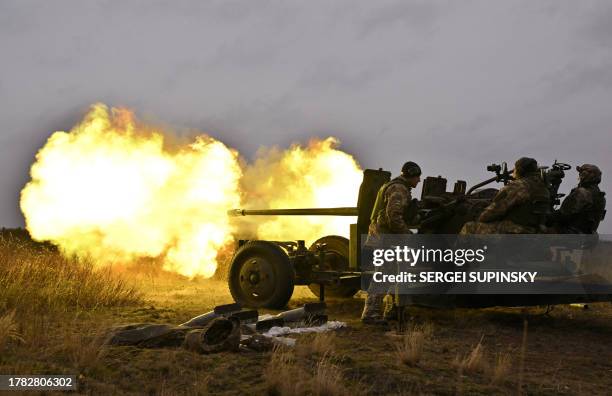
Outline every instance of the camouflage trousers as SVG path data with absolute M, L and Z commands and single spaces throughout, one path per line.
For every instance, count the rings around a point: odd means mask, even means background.
M 390 286 L 388 290 L 381 289 L 381 286 L 377 286 L 373 280 L 371 280 L 367 289 L 367 296 L 365 300 L 364 307 L 361 318 L 362 322 L 368 322 L 373 323 L 385 321 L 391 316 L 395 305 L 394 288 Z M 384 235 L 379 235 L 371 239 L 372 233 L 368 237 L 368 242 L 377 241 L 372 247 L 366 243 L 364 247 L 364 261 L 361 268 L 366 272 L 373 269 L 371 262 L 374 249 L 385 245 L 380 242 L 384 239 Z M 405 297 L 404 300 L 409 301 Z
M 365 300 L 364 307 L 361 318 L 362 321 L 375 321 L 383 319 L 383 302 L 385 295 L 377 293 L 372 293 L 368 292 L 368 294 Z
M 461 235 L 472 234 L 531 234 L 536 233 L 536 230 L 530 227 L 520 225 L 508 220 L 501 220 L 503 221 L 489 222 L 480 222 L 474 221 L 465 223 L 460 232 Z
M 395 320 L 397 314 L 396 307 L 398 303 L 391 293 L 385 294 L 368 292 L 361 318 L 362 322 L 377 322 L 382 321 Z M 411 296 L 403 296 L 402 302 L 405 302 L 399 306 L 411 305 L 412 300 Z
M 372 279 L 367 287 L 367 296 L 365 300 L 361 320 L 365 322 L 372 321 L 377 321 L 382 319 L 383 300 L 384 296 L 380 291 L 375 291 Z M 373 270 L 372 259 L 373 249 L 379 245 L 373 242 L 375 239 L 377 243 L 379 241 L 370 233 L 363 249 L 364 261 L 362 264 L 363 271 Z

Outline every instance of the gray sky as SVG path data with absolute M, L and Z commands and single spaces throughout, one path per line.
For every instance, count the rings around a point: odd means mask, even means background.
M 184 128 L 204 130 L 251 158 L 260 145 L 284 145 L 316 135 L 340 137 L 343 149 L 355 155 L 364 167 L 383 167 L 396 172 L 405 160 L 418 161 L 428 175 L 446 175 L 451 185 L 456 178 L 468 179 L 468 186 L 488 176 L 485 165 L 504 160 L 510 162 L 523 155 L 532 156 L 545 165 L 556 159 L 576 165 L 587 162 L 598 164 L 604 173 L 603 189 L 612 192 L 612 1 L 370 1 L 298 2 L 276 1 L 49 1 L 1 0 L 0 7 L 0 226 L 15 226 L 23 224 L 18 208 L 18 193 L 28 179 L 28 169 L 38 148 L 54 130 L 68 130 L 94 101 L 133 108 L 140 118 Z M 574 170 L 564 181 L 566 191 L 577 182 Z M 612 221 L 606 219 L 599 232 L 612 234 Z

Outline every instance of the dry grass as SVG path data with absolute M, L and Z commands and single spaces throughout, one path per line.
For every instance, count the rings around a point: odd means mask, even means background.
M 468 348 L 464 340 L 474 337 L 474 327 L 446 326 L 453 321 L 453 311 L 419 311 L 419 316 L 435 320 L 435 345 L 433 324 L 427 323 L 412 328 L 423 334 L 425 348 L 417 368 L 394 368 L 398 359 L 381 332 L 359 325 L 360 301 L 356 299 L 342 304 L 329 304 L 330 318 L 348 322 L 350 327 L 345 331 L 337 333 L 331 347 L 328 338 L 333 333 L 300 335 L 296 349 L 282 349 L 271 353 L 251 353 L 199 355 L 183 350 L 145 349 L 126 347 L 99 347 L 96 327 L 137 322 L 157 322 L 180 323 L 219 304 L 231 302 L 225 282 L 209 280 L 190 280 L 162 273 L 143 274 L 140 278 L 150 308 L 77 309 L 86 306 L 82 297 L 76 305 L 75 288 L 65 282 L 79 282 L 79 276 L 65 276 L 57 271 L 52 275 L 62 277 L 44 284 L 38 274 L 31 289 L 22 279 L 18 286 L 26 291 L 13 294 L 24 300 L 23 305 L 6 297 L 12 295 L 4 290 L 6 283 L 0 284 L 0 320 L 3 329 L 11 329 L 11 335 L 0 355 L 0 372 L 7 374 L 63 373 L 79 376 L 79 394 L 274 394 L 278 395 L 370 393 L 376 394 L 452 394 L 455 390 L 460 394 L 515 393 L 521 361 L 519 347 L 522 351 L 525 376 L 522 391 L 528 393 L 553 392 L 603 394 L 609 389 L 610 381 L 606 376 L 593 377 L 601 365 L 597 365 L 602 343 L 610 341 L 609 320 L 612 310 L 609 304 L 601 304 L 601 311 L 586 312 L 581 320 L 579 333 L 568 332 L 565 324 L 575 326 L 575 320 L 562 322 L 565 326 L 538 324 L 548 331 L 534 332 L 528 357 L 526 336 L 521 349 L 520 330 L 508 325 L 507 320 L 494 324 L 496 345 L 510 344 L 503 352 L 512 351 L 512 373 L 504 376 L 511 357 L 498 357 L 489 352 L 489 342 L 483 340 L 479 349 L 489 361 L 490 369 L 481 375 L 460 375 L 455 389 L 455 372 L 449 369 L 457 350 L 470 354 L 479 337 Z M 56 253 L 51 251 L 46 256 L 35 248 L 20 257 L 9 258 L 14 263 L 33 257 L 41 263 L 56 263 Z M 6 282 L 7 266 L 4 259 L 13 253 L 0 250 L 0 282 Z M 465 316 L 477 326 L 480 317 L 491 323 L 492 317 L 476 311 Z M 543 367 L 537 362 L 563 360 L 563 368 Z M 314 352 L 303 357 L 298 350 L 302 340 L 308 341 L 307 349 Z M 294 307 L 310 300 L 305 296 L 292 301 Z M 35 304 L 37 314 L 27 314 L 27 304 Z M 36 301 L 37 296 L 54 296 L 51 301 Z M 33 289 L 41 285 L 49 290 L 39 292 Z M 134 283 L 135 275 L 128 273 L 130 285 Z M 15 342 L 14 336 L 21 336 L 24 342 Z M 64 265 L 77 264 L 70 259 Z M 49 314 L 42 314 L 48 306 Z M 576 374 L 566 375 L 570 369 Z M 504 309 L 504 318 L 510 314 Z M 8 315 L 15 308 L 15 315 Z
M 0 234 L 0 350 L 11 340 L 20 340 L 18 347 L 12 349 L 5 357 L 12 359 L 12 368 L 16 367 L 14 362 L 27 361 L 35 367 L 39 365 L 58 365 L 69 371 L 78 373 L 100 368 L 103 354 L 103 335 L 108 323 L 98 320 L 92 320 L 93 311 L 99 308 L 137 304 L 142 301 L 140 293 L 110 269 L 96 269 L 89 261 L 65 257 L 50 245 L 34 243 L 25 236 L 2 230 Z
M 10 341 L 23 341 L 23 340 L 18 332 L 17 324 L 14 319 L 15 313 L 16 312 L 12 311 L 0 317 L 0 351 L 2 351 L 6 344 Z
M 396 354 L 399 362 L 411 366 L 417 365 L 422 356 L 426 340 L 425 332 L 418 328 L 412 328 L 402 337 L 402 341 L 396 345 Z
M 321 358 L 317 364 L 315 374 L 311 381 L 312 393 L 317 396 L 342 396 L 355 395 L 354 391 L 345 385 L 342 372 L 339 367 L 333 364 L 329 356 L 327 354 Z
M 191 352 L 173 351 L 165 355 L 166 363 L 162 372 L 157 373 L 159 377 L 150 383 L 148 389 L 139 390 L 136 394 L 147 394 L 163 396 L 173 396 L 177 395 L 192 396 L 203 396 L 213 394 L 209 388 L 213 375 L 207 370 L 185 370 L 181 369 L 181 365 L 190 357 Z M 182 378 L 181 384 L 176 382 L 176 378 Z
M 483 336 L 468 354 L 462 357 L 458 355 L 454 359 L 453 364 L 458 370 L 458 386 L 461 386 L 463 373 L 483 373 L 491 378 L 491 384 L 501 384 L 508 381 L 512 370 L 512 356 L 510 352 L 500 353 L 495 354 L 492 363 L 488 359 L 482 342 Z M 457 393 L 461 393 L 459 390 Z
M 3 232 L 0 236 L 0 310 L 15 310 L 20 316 L 25 313 L 49 313 L 61 311 L 65 312 L 104 307 L 126 305 L 140 302 L 141 298 L 140 293 L 115 274 L 109 269 L 97 269 L 88 261 L 75 258 L 67 258 L 51 248 L 13 237 L 9 234 Z
M 519 378 L 517 386 L 517 394 L 522 394 L 523 392 L 524 371 L 525 367 L 525 359 L 527 348 L 528 324 L 527 318 L 524 315 L 523 322 L 523 331 L 521 347 L 520 353 L 519 364 Z
M 433 323 L 429 321 L 428 321 L 420 325 L 415 325 L 415 329 L 422 331 L 424 335 L 427 339 L 432 339 L 434 335 L 435 327 Z
M 508 380 L 511 372 L 512 364 L 512 358 L 510 353 L 498 353 L 495 357 L 493 366 L 491 374 L 491 380 L 493 384 L 497 384 L 502 383 Z
M 96 366 L 100 363 L 105 351 L 104 344 L 104 330 L 101 325 L 101 328 L 85 333 L 65 333 L 69 334 L 65 342 L 61 344 L 61 352 L 65 354 L 74 368 L 80 371 L 85 371 Z
M 456 357 L 453 363 L 458 368 L 461 373 L 467 373 L 484 372 L 488 370 L 489 366 L 487 361 L 485 357 L 484 347 L 482 343 L 483 338 L 481 337 L 480 341 L 478 342 L 470 352 L 470 353 L 463 357 L 457 356 Z
M 331 332 L 327 332 L 325 333 L 317 333 L 314 338 L 311 345 L 313 352 L 321 355 L 328 354 L 333 352 L 336 338 L 336 334 Z
M 268 365 L 264 371 L 264 377 L 268 394 L 281 396 L 290 395 L 343 396 L 363 394 L 360 383 L 348 385 L 345 380 L 342 369 L 334 363 L 334 359 L 330 352 L 330 343 L 336 338 L 330 337 L 315 337 L 304 349 L 295 351 L 282 347 L 275 347 Z M 315 350 L 312 348 L 319 348 L 319 352 L 326 350 L 314 363 L 310 355 L 305 356 L 303 352 Z
M 322 333 L 317 333 L 308 341 L 298 343 L 296 349 L 296 353 L 301 356 L 321 356 L 333 353 L 334 351 L 334 346 L 336 342 L 336 334 L 331 332 L 326 332 Z
M 203 396 L 212 394 L 208 390 L 209 383 L 210 377 L 205 376 L 200 380 L 195 381 L 192 388 L 186 389 L 183 387 L 177 388 L 167 383 L 169 382 L 164 379 L 160 380 L 161 383 L 159 389 L 155 389 L 155 393 L 151 392 L 150 394 L 155 394 L 159 396 L 174 396 L 178 395 L 197 396 Z
M 432 322 L 428 321 L 422 324 L 413 324 L 405 335 L 402 338 L 400 343 L 395 345 L 397 360 L 403 364 L 411 366 L 416 366 L 419 362 L 423 354 L 424 348 L 428 341 L 433 339 L 434 335 L 434 326 Z
M 293 357 L 289 350 L 285 348 L 277 346 L 272 353 L 270 361 L 264 371 L 264 377 L 268 394 L 277 396 L 294 395 L 300 395 L 299 391 L 304 389 L 298 385 L 298 379 L 301 375 L 300 371 L 296 365 Z

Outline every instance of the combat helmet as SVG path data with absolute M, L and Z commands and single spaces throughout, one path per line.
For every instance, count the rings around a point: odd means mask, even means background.
M 602 173 L 600 169 L 596 166 L 591 164 L 583 164 L 583 165 L 575 167 L 579 174 L 580 184 L 583 185 L 599 184 L 601 181 L 601 177 Z
M 408 161 L 402 166 L 401 171 L 402 176 L 409 178 L 413 177 L 420 176 L 422 172 L 420 167 L 419 166 L 419 165 L 414 162 L 410 161 Z
M 519 178 L 538 171 L 538 164 L 536 160 L 532 158 L 526 157 L 522 157 L 516 161 L 514 169 L 515 175 Z

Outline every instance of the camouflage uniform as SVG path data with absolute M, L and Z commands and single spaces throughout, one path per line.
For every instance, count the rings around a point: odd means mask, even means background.
M 372 215 L 368 231 L 368 237 L 365 245 L 371 247 L 376 247 L 383 246 L 383 239 L 384 234 L 407 234 L 412 233 L 406 221 L 405 214 L 412 200 L 411 195 L 411 188 L 408 186 L 406 178 L 399 176 L 383 186 L 379 192 L 375 206 Z
M 550 205 L 550 194 L 546 184 L 537 170 L 537 163 L 533 160 L 535 164 L 535 171 L 532 164 L 530 171 L 523 176 L 519 176 L 501 189 L 497 194 L 490 205 L 481 213 L 477 222 L 467 222 L 459 234 L 528 234 L 542 232 Z M 520 161 L 528 159 L 517 160 L 517 169 Z
M 421 172 L 419 166 L 413 163 L 406 163 L 402 169 L 402 175 L 394 179 L 382 186 L 378 193 L 376 201 L 372 213 L 371 220 L 368 232 L 368 237 L 364 245 L 368 249 L 372 249 L 384 246 L 384 234 L 408 234 L 412 233 L 407 222 L 406 216 L 409 208 L 412 202 L 411 195 L 411 188 L 408 182 L 407 177 L 419 176 Z M 361 319 L 367 323 L 373 323 L 383 321 L 383 302 L 385 295 L 381 294 L 368 292 Z M 372 283 L 369 289 L 372 289 Z
M 605 213 L 605 192 L 600 191 L 598 185 L 601 180 L 601 171 L 594 165 L 587 164 L 577 167 L 580 177 L 579 185 L 570 192 L 563 202 L 560 208 L 554 215 L 555 230 L 561 233 L 574 233 L 591 234 L 595 233 L 601 220 L 603 220 Z

